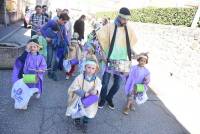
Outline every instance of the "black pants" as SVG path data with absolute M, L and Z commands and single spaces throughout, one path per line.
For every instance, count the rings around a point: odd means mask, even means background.
M 107 100 L 108 101 L 112 101 L 113 97 L 117 92 L 119 90 L 120 86 L 122 80 L 121 77 L 115 74 L 114 74 L 113 78 L 114 76 L 114 81 L 112 86 L 107 95 L 107 90 L 110 79 L 111 74 L 107 72 L 104 72 L 102 80 L 102 87 L 100 97 L 101 97 L 101 101 L 104 102 Z

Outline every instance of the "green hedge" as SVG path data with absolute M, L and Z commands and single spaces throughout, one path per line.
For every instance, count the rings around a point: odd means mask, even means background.
M 150 23 L 162 24 L 169 25 L 180 25 L 191 26 L 192 22 L 193 19 L 197 10 L 197 8 L 144 8 L 140 9 L 135 9 L 131 10 L 131 16 L 130 20 L 133 21 L 137 22 Z M 99 12 L 95 15 L 97 15 L 97 17 L 109 17 L 112 19 L 116 18 L 117 12 Z

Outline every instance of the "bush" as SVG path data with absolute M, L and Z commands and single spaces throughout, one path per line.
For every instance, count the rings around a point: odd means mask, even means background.
M 180 25 L 191 26 L 193 19 L 197 10 L 197 8 L 143 8 L 141 9 L 135 9 L 131 10 L 131 16 L 130 20 L 135 22 L 152 23 L 170 25 Z M 97 17 L 109 17 L 112 19 L 113 19 L 117 16 L 118 12 L 99 12 L 95 15 L 97 15 Z

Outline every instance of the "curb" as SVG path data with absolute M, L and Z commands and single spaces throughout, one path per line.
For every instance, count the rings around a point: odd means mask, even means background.
M 14 34 L 15 32 L 19 31 L 22 27 L 21 26 L 16 29 L 12 31 L 6 35 L 1 38 L 0 37 L 0 42 L 6 39 L 10 36 Z

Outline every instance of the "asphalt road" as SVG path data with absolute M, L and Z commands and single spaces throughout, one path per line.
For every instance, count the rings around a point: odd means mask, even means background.
M 14 101 L 11 97 L 11 90 L 12 86 L 11 79 L 12 70 L 0 70 L 0 134 L 77 134 L 82 132 L 74 128 L 73 122 L 71 118 L 65 116 L 67 97 L 67 90 L 69 86 L 73 79 L 69 80 L 64 80 L 64 72 L 59 72 L 59 81 L 55 82 L 49 79 L 45 75 L 44 86 L 44 91 L 40 99 L 38 100 L 33 96 L 30 101 L 27 111 L 15 110 L 14 107 Z M 114 98 L 115 110 L 110 110 L 108 107 L 98 110 L 97 117 L 90 121 L 89 126 L 88 133 L 91 134 L 190 134 L 176 119 L 151 90 L 148 91 L 149 100 L 146 103 L 136 107 L 136 111 L 131 113 L 127 116 L 123 115 L 122 112 L 123 107 L 126 101 L 126 98 L 123 91 L 123 85 L 121 85 L 121 88 Z M 22 29 L 9 38 L 7 38 L 7 41 L 16 41 L 24 43 L 29 39 L 24 33 L 28 30 Z

